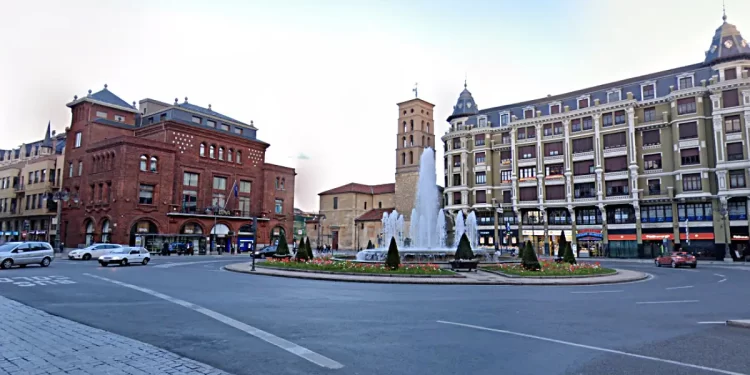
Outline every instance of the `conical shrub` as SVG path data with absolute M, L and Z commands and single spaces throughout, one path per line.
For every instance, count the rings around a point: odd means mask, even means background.
M 276 253 L 274 254 L 281 256 L 286 256 L 290 255 L 289 248 L 286 239 L 284 235 L 280 235 L 279 242 L 277 246 Z
M 567 244 L 564 254 L 563 261 L 567 263 L 574 264 L 578 263 L 577 262 L 572 250 L 570 244 Z
M 475 257 L 469 240 L 466 234 L 464 233 L 461 238 L 458 245 L 455 255 L 455 260 L 471 260 Z
M 390 269 L 395 270 L 400 267 L 400 258 L 396 241 L 394 237 L 392 237 L 390 243 L 386 259 L 385 265 Z
M 300 239 L 300 243 L 299 243 L 295 259 L 298 261 L 306 261 L 310 259 L 309 251 L 308 250 L 305 243 L 304 239 Z
M 315 255 L 315 254 L 310 244 L 309 237 L 307 237 L 305 241 L 305 247 L 308 254 L 309 259 L 314 259 Z
M 536 255 L 536 253 L 530 240 L 528 241 L 522 255 L 522 265 L 524 269 L 529 270 L 533 270 L 535 271 L 541 269 L 541 266 Z
M 566 239 L 564 231 L 561 231 L 561 234 L 558 241 L 558 257 L 561 258 L 564 256 L 568 243 Z
M 371 240 L 368 240 L 368 243 L 366 249 L 374 249 L 374 246 Z

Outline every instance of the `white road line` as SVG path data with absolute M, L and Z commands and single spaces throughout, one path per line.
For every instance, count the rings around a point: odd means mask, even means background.
M 254 327 L 198 305 L 157 292 L 153 290 L 95 275 L 84 273 L 84 275 L 94 278 L 139 291 L 168 301 L 190 309 L 205 315 L 225 324 L 247 333 L 269 343 L 309 361 L 319 366 L 332 369 L 338 369 L 343 367 L 342 364 L 289 341 Z
M 666 359 L 654 357 L 605 348 L 581 344 L 565 341 L 544 337 L 516 332 L 460 323 L 439 320 L 438 323 L 464 327 L 468 328 L 505 334 L 533 339 L 587 349 L 630 357 L 642 359 L 671 364 L 684 367 L 702 370 L 715 373 L 730 375 L 747 375 L 741 373 L 724 370 Z
M 623 292 L 623 290 L 605 290 L 603 291 L 581 291 L 569 292 L 572 294 L 588 294 L 607 293 L 616 293 Z
M 722 277 L 723 279 L 718 281 L 718 283 L 722 283 L 726 281 L 727 279 L 725 275 L 721 274 L 713 274 L 716 276 Z
M 697 322 L 697 324 L 717 324 L 726 325 L 726 321 L 703 321 L 701 322 Z
M 679 300 L 675 301 L 654 301 L 640 302 L 636 302 L 636 304 L 665 304 L 686 303 L 695 303 L 700 301 L 698 300 Z
M 184 262 L 170 263 L 160 264 L 153 267 L 156 268 L 170 268 L 180 266 L 192 265 L 199 264 L 216 263 L 229 261 L 236 260 L 234 259 L 225 259 L 223 260 L 204 261 Z
M 664 288 L 667 290 L 683 289 L 687 289 L 695 287 L 693 286 L 681 286 L 677 287 L 670 287 Z

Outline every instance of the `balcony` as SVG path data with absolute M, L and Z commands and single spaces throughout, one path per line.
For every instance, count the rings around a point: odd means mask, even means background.
M 627 147 L 624 145 L 620 146 L 607 148 L 605 148 L 603 153 L 605 157 L 618 156 L 628 155 L 627 154 Z
M 613 180 L 626 179 L 628 178 L 628 171 L 626 170 L 621 170 L 623 171 L 606 172 L 604 173 L 605 181 Z
M 591 174 L 581 175 L 574 175 L 573 178 L 574 182 L 577 183 L 590 182 L 594 182 L 596 177 L 594 173 L 589 173 Z
M 574 152 L 572 156 L 572 160 L 574 161 L 589 160 L 594 159 L 594 152 L 592 149 L 591 151 L 579 152 Z
M 168 216 L 192 216 L 215 217 L 213 216 L 228 218 L 249 218 L 253 216 L 247 211 L 224 209 L 212 210 L 212 207 L 207 207 L 203 208 L 179 206 L 173 205 L 172 208 L 172 212 L 168 212 Z
M 24 192 L 25 190 L 25 185 L 23 184 L 17 184 L 13 186 L 14 191 L 17 192 Z
M 537 178 L 535 177 L 531 177 L 527 178 L 519 179 L 519 186 L 536 186 L 538 185 Z
M 643 191 L 643 196 L 646 197 L 651 198 L 666 197 L 669 195 L 669 191 L 666 189 L 661 189 L 663 188 L 656 186 L 658 187 L 648 187 L 648 189 L 644 190 Z
M 683 139 L 679 140 L 679 144 L 678 145 L 679 149 L 699 147 L 700 145 L 700 140 L 696 138 L 696 139 L 683 140 Z
M 663 167 L 662 169 L 660 165 L 658 168 L 654 168 L 644 169 L 643 172 L 645 174 L 649 174 L 662 173 L 663 171 Z
M 518 159 L 517 165 L 520 167 L 527 166 L 535 166 L 537 163 L 537 161 L 535 157 L 533 158 Z
M 545 155 L 543 161 L 544 164 L 553 163 L 562 163 L 564 160 L 564 155 L 553 155 L 549 156 Z

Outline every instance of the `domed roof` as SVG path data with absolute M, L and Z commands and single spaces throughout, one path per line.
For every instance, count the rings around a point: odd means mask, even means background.
M 464 90 L 461 92 L 456 104 L 453 108 L 453 112 L 446 121 L 450 121 L 454 118 L 466 116 L 476 115 L 478 112 L 478 108 L 473 98 L 471 93 L 468 91 L 466 81 L 464 84 Z
M 745 40 L 737 29 L 735 25 L 726 22 L 727 18 L 726 13 L 723 16 L 723 23 L 716 31 L 709 48 L 706 52 L 706 57 L 704 61 L 705 65 L 713 64 L 728 60 L 734 59 L 740 57 L 745 57 L 750 59 L 750 44 Z

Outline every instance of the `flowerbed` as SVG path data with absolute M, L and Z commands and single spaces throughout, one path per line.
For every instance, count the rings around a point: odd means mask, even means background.
M 576 264 L 558 263 L 547 261 L 540 261 L 541 269 L 537 271 L 532 271 L 524 269 L 520 263 L 502 264 L 487 266 L 483 266 L 482 269 L 493 271 L 498 271 L 506 274 L 524 277 L 565 276 L 578 276 L 595 275 L 614 274 L 616 270 L 602 267 L 599 262 L 591 263 L 585 262 Z
M 349 273 L 374 274 L 394 274 L 417 275 L 452 275 L 453 272 L 442 269 L 437 265 L 433 264 L 402 264 L 397 270 L 392 270 L 380 263 L 358 263 L 346 261 L 335 261 L 328 258 L 316 258 L 307 262 L 285 259 L 281 260 L 277 259 L 268 259 L 264 262 L 257 265 L 264 267 L 285 269 L 334 272 Z

